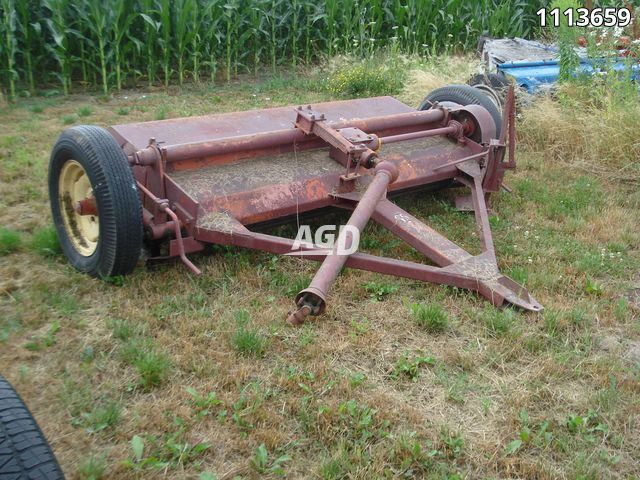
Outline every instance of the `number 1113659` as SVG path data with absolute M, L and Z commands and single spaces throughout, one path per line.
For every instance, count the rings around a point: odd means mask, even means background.
M 593 9 L 583 8 L 568 8 L 562 12 L 559 8 L 548 9 L 542 8 L 536 12 L 539 17 L 541 27 L 559 27 L 561 23 L 571 27 L 626 27 L 631 23 L 632 17 L 630 10 L 626 8 L 606 7 Z M 564 15 L 565 19 L 561 19 Z

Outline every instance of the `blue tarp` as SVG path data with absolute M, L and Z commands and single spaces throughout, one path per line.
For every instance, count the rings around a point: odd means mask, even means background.
M 516 61 L 506 62 L 496 66 L 498 71 L 515 79 L 516 83 L 530 93 L 534 93 L 543 86 L 553 84 L 558 80 L 560 70 L 559 61 L 551 60 L 534 62 L 526 61 Z M 603 71 L 609 71 L 614 70 L 622 75 L 626 74 L 631 76 L 636 82 L 640 82 L 640 65 L 627 62 L 623 60 L 613 63 L 613 66 L 608 65 L 603 69 L 602 67 L 606 65 L 604 61 L 581 61 L 577 71 L 576 75 L 586 75 L 590 76 Z
M 482 56 L 485 62 L 485 68 L 490 72 L 503 74 L 514 78 L 517 84 L 531 93 L 550 88 L 558 79 L 560 70 L 559 61 L 559 50 L 557 46 L 552 44 L 545 44 L 535 41 L 516 38 L 512 39 L 488 39 L 483 43 Z M 636 82 L 640 83 L 640 63 L 629 58 L 590 59 L 585 48 L 576 46 L 575 50 L 580 62 L 576 75 L 593 75 L 603 72 L 609 72 L 613 69 L 621 75 L 630 75 Z

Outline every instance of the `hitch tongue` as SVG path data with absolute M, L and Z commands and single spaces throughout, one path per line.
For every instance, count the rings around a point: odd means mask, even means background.
M 326 298 L 331 286 L 344 266 L 350 255 L 338 252 L 338 246 L 346 246 L 348 250 L 353 241 L 350 229 L 344 228 L 340 232 L 332 250 L 328 254 L 312 280 L 308 288 L 300 292 L 296 298 L 296 310 L 290 313 L 287 320 L 290 324 L 297 325 L 302 324 L 309 315 L 317 316 L 323 313 L 326 307 Z M 362 196 L 346 225 L 353 227 L 360 231 L 364 228 L 373 214 L 378 203 L 386 192 L 388 185 L 395 181 L 399 174 L 397 167 L 389 161 L 383 161 L 376 164 L 373 179 Z

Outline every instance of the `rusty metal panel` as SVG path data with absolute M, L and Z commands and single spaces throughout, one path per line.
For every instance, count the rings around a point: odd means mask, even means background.
M 274 155 L 231 164 L 207 166 L 196 170 L 171 171 L 168 176 L 193 199 L 199 203 L 203 212 L 227 212 L 243 224 L 258 223 L 334 204 L 337 200 L 330 195 L 336 193 L 340 176 L 346 171 L 343 166 L 330 158 L 327 149 L 317 149 L 290 154 Z M 382 158 L 393 162 L 398 168 L 400 174 L 389 190 L 396 191 L 427 184 L 453 177 L 457 171 L 455 167 L 438 168 L 456 159 L 469 155 L 470 149 L 443 138 L 426 138 L 386 145 Z M 360 172 L 361 178 L 352 188 L 364 188 L 371 176 L 372 171 L 362 168 Z
M 127 146 L 126 150 L 136 150 L 146 148 L 150 138 L 154 137 L 165 146 L 196 143 L 240 136 L 293 129 L 295 116 L 292 106 L 267 109 L 228 113 L 127 124 L 112 126 L 111 131 L 120 143 Z M 321 110 L 329 121 L 347 121 L 411 112 L 416 110 L 391 97 L 384 96 L 364 99 L 358 99 L 314 104 L 314 107 Z

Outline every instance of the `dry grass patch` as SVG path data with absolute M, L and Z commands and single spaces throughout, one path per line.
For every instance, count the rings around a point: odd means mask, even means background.
M 640 144 L 637 133 L 640 126 L 640 102 L 632 100 L 635 92 L 615 92 L 603 87 L 571 85 L 562 88 L 559 93 L 560 100 L 549 98 L 536 99 L 531 106 L 524 111 L 518 134 L 519 139 L 528 150 L 539 152 L 546 161 L 558 162 L 581 171 L 595 174 L 598 178 L 608 181 L 617 181 L 637 186 L 640 178 Z

